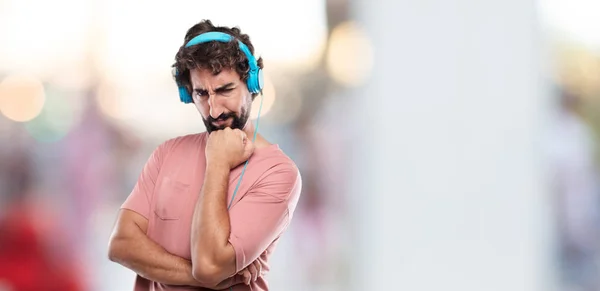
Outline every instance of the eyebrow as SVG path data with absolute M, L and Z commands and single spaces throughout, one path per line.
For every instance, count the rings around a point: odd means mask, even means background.
M 230 88 L 231 87 L 235 85 L 233 82 L 231 82 L 224 85 L 220 86 L 215 89 L 215 92 L 219 92 Z M 200 88 L 195 88 L 194 91 L 198 93 L 203 93 L 207 91 L 206 89 Z

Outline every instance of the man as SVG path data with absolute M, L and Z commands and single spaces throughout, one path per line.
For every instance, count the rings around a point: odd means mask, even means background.
M 254 60 L 253 47 L 248 36 L 237 28 L 217 27 L 207 20 L 192 26 L 186 34 L 184 44 L 176 55 L 175 78 L 180 87 L 180 96 L 187 95 L 198 109 L 208 132 L 174 138 L 163 143 L 154 151 L 144 167 L 137 183 L 120 210 L 109 245 L 109 258 L 137 273 L 135 290 L 204 290 L 209 289 L 254 290 L 269 290 L 263 274 L 269 269 L 267 262 L 279 238 L 289 224 L 298 201 L 301 189 L 301 177 L 295 164 L 278 147 L 257 134 L 249 117 L 252 102 L 258 94 L 256 88 L 249 88 L 256 66 L 263 68 L 262 59 Z M 210 32 L 232 37 L 231 41 L 214 41 L 194 42 Z

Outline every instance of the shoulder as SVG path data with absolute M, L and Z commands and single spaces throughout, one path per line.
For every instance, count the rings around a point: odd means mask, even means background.
M 256 160 L 256 168 L 259 172 L 259 176 L 256 182 L 255 187 L 259 189 L 264 193 L 280 200 L 286 200 L 292 202 L 297 201 L 301 191 L 302 181 L 301 174 L 297 166 L 292 159 L 283 152 L 277 145 L 273 145 L 271 148 L 259 154 L 259 156 Z
M 295 181 L 300 178 L 300 172 L 296 164 L 284 151 L 280 149 L 278 145 L 274 144 L 256 153 L 256 159 L 251 159 L 250 163 L 254 162 L 262 173 L 261 178 L 267 178 L 272 177 L 273 174 L 279 174 L 286 177 L 290 177 L 290 179 Z
M 205 144 L 207 135 L 206 131 L 201 133 L 191 134 L 180 136 L 174 137 L 167 140 L 160 144 L 158 147 L 161 151 L 165 153 L 169 153 L 189 150 L 190 149 L 197 150 L 197 146 L 200 144 Z

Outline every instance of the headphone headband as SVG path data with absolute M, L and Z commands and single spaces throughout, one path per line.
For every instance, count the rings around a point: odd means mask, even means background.
M 220 42 L 225 43 L 232 41 L 234 37 L 226 33 L 214 31 L 203 33 L 191 39 L 185 46 L 186 48 L 192 46 L 212 41 L 216 41 Z M 251 71 L 255 71 L 259 69 L 255 58 L 252 54 L 249 49 L 244 43 L 239 40 L 237 40 L 240 49 L 246 56 L 248 60 L 249 66 Z

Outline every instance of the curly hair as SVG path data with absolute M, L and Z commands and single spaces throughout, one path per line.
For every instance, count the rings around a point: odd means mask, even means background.
M 173 67 L 179 73 L 175 77 L 176 82 L 185 87 L 190 95 L 192 90 L 190 78 L 190 70 L 197 68 L 211 70 L 214 75 L 218 74 L 225 69 L 235 69 L 241 79 L 245 84 L 249 76 L 249 68 L 247 56 L 240 49 L 237 41 L 232 41 L 228 43 L 217 42 L 215 41 L 204 43 L 186 48 L 185 44 L 195 37 L 206 32 L 214 31 L 226 33 L 232 36 L 237 40 L 242 41 L 248 48 L 253 55 L 254 53 L 254 48 L 247 34 L 242 34 L 240 29 L 236 27 L 231 28 L 222 26 L 214 26 L 210 20 L 203 20 L 190 28 L 187 32 L 184 39 L 184 43 L 180 48 L 176 55 Z M 259 68 L 263 69 L 263 61 L 261 57 L 256 60 Z M 253 99 L 259 94 L 252 94 Z

